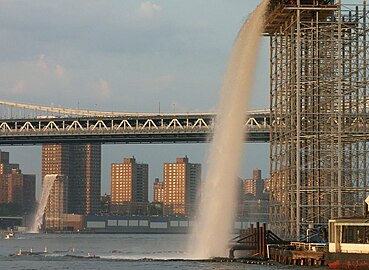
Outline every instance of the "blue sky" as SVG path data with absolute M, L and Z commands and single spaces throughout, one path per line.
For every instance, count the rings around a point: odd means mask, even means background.
M 231 47 L 239 29 L 250 12 L 255 8 L 259 1 L 253 0 L 159 0 L 155 1 L 127 0 L 32 1 L 28 0 L 19 1 L 1 0 L 0 5 L 0 89 L 1 100 L 41 105 L 93 109 L 108 111 L 139 112 L 157 112 L 160 103 L 161 112 L 203 112 L 214 111 L 218 102 L 218 96 Z M 156 177 L 162 178 L 162 163 L 175 161 L 175 157 L 188 155 L 191 161 L 205 164 L 208 144 L 183 144 L 179 145 L 103 145 L 102 193 L 110 191 L 110 162 L 120 162 L 124 157 L 134 155 L 139 162 L 150 163 L 150 182 Z M 261 109 L 268 108 L 269 94 L 268 40 L 264 39 L 261 51 L 256 81 L 250 108 Z M 11 153 L 11 162 L 20 163 L 23 172 L 40 175 L 41 161 L 41 146 L 1 147 Z M 263 169 L 263 178 L 268 176 L 269 145 L 265 144 L 247 144 L 240 177 L 249 177 L 254 166 Z

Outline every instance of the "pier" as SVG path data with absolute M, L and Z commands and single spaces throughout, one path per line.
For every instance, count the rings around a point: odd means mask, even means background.
M 267 227 L 265 223 L 261 225 L 258 222 L 255 227 L 252 225 L 247 229 L 241 231 L 239 235 L 233 239 L 229 251 L 229 260 L 239 260 L 246 257 L 249 261 L 260 261 L 258 260 L 273 261 L 286 265 L 307 266 L 321 266 L 326 265 L 325 255 L 328 250 L 328 244 L 315 243 L 295 242 L 284 241 L 271 231 L 266 229 Z M 236 258 L 236 252 L 237 250 L 240 254 L 239 258 Z
M 269 259 L 270 259 L 279 263 L 287 265 L 306 266 L 321 266 L 325 265 L 325 251 L 309 250 L 308 247 L 312 248 L 315 246 L 311 244 L 299 243 L 292 244 L 288 245 L 273 245 L 268 247 L 269 253 Z M 318 246 L 321 247 L 321 245 Z

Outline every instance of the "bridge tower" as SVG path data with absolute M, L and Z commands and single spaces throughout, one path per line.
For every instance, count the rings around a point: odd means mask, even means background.
M 265 35 L 270 37 L 270 100 L 271 126 L 270 143 L 271 199 L 270 217 L 271 229 L 284 239 L 299 239 L 305 236 L 308 228 L 315 228 L 326 225 L 330 218 L 362 215 L 364 201 L 369 192 L 369 143 L 369 122 L 368 55 L 368 15 L 365 1 L 359 5 L 346 5 L 336 0 L 271 0 L 266 18 Z

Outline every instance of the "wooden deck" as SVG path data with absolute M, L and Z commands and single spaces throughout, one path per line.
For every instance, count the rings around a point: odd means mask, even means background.
M 321 251 L 295 250 L 289 250 L 290 246 L 280 246 L 282 247 L 274 246 L 270 246 L 269 249 L 269 255 L 271 259 L 282 264 L 288 265 L 309 266 L 321 266 L 325 265 L 324 255 L 325 253 Z

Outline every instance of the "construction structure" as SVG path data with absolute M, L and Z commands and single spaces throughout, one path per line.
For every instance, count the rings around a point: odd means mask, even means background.
M 368 82 L 368 17 L 366 1 L 357 5 L 349 5 L 333 0 L 271 0 L 266 17 L 265 35 L 270 37 L 270 94 L 271 130 L 270 139 L 271 203 L 270 214 L 271 230 L 284 239 L 301 239 L 307 236 L 309 231 L 327 225 L 329 219 L 334 218 L 361 215 L 363 210 L 363 203 L 369 192 L 368 177 L 369 155 Z

